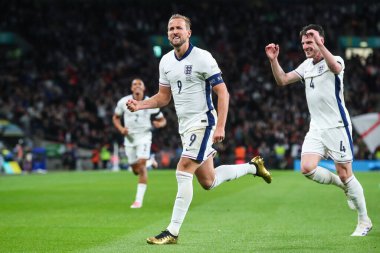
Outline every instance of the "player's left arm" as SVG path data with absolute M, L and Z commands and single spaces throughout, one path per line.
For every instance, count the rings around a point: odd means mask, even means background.
M 324 42 L 324 38 L 320 36 L 318 32 L 312 29 L 308 31 L 307 31 L 306 35 L 311 36 L 312 36 L 316 44 L 319 48 L 321 53 L 323 56 L 329 68 L 334 74 L 338 74 L 342 71 L 343 67 L 336 59 L 332 53 L 325 47 Z
M 229 98 L 230 96 L 226 86 L 224 82 L 218 84 L 213 87 L 213 90 L 216 94 L 218 98 L 217 103 L 217 108 L 218 118 L 216 128 L 214 133 L 213 140 L 214 143 L 223 141 L 225 137 L 225 127 L 227 118 L 229 102 Z

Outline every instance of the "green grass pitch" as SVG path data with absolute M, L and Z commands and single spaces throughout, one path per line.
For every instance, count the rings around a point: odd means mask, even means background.
M 204 191 L 194 179 L 194 197 L 180 234 L 178 245 L 148 245 L 145 240 L 165 229 L 169 222 L 176 192 L 175 171 L 150 171 L 149 182 L 143 209 L 129 209 L 134 199 L 137 179 L 131 172 L 57 172 L 44 175 L 0 176 L 0 252 L 131 252 L 346 252 L 380 252 L 380 172 L 355 173 L 365 190 L 369 214 L 375 226 L 366 238 L 349 237 L 356 225 L 357 215 L 348 208 L 343 192 L 336 187 L 317 184 L 306 179 L 297 172 L 273 171 L 274 179 L 270 186 L 261 179 L 248 176 L 226 183 L 211 191 Z

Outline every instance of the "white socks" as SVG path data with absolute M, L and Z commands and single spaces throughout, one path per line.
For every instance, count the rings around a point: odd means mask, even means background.
M 347 188 L 347 194 L 350 198 L 354 204 L 358 212 L 358 220 L 361 221 L 368 222 L 369 219 L 367 213 L 366 203 L 362 186 L 361 185 L 354 175 L 351 176 L 351 177 L 346 180 L 345 184 Z
M 177 171 L 176 176 L 178 184 L 178 189 L 176 199 L 174 205 L 171 221 L 167 228 L 170 233 L 175 236 L 178 236 L 180 228 L 182 224 L 192 200 L 193 194 L 193 184 L 192 182 L 193 178 L 193 174 L 181 171 Z
M 346 189 L 345 185 L 343 183 L 337 175 L 329 171 L 329 170 L 319 166 L 317 166 L 314 170 L 304 175 L 308 178 L 321 184 L 332 184 L 337 186 L 343 189 L 344 190 Z
M 176 176 L 178 184 L 178 190 L 173 210 L 171 221 L 167 228 L 169 232 L 175 236 L 178 236 L 180 228 L 182 224 L 192 200 L 193 194 L 193 174 L 181 171 L 177 171 Z M 224 165 L 220 166 L 215 169 L 215 179 L 213 184 L 210 189 L 214 188 L 224 182 L 232 180 L 238 178 L 247 174 L 256 174 L 256 168 L 253 164 L 245 163 L 246 164 L 234 165 Z
M 137 191 L 136 195 L 135 202 L 138 202 L 142 204 L 143 202 L 144 195 L 146 190 L 147 186 L 146 184 L 138 183 L 137 187 Z
M 215 170 L 215 179 L 210 189 L 212 189 L 223 183 L 223 182 L 233 180 L 238 178 L 247 174 L 256 174 L 256 168 L 254 164 L 244 163 L 245 164 L 233 165 L 224 165 L 218 166 Z
M 358 212 L 358 217 L 359 221 L 367 222 L 369 219 L 367 213 L 366 204 L 363 189 L 361 185 L 354 175 L 347 179 L 345 183 L 343 184 L 339 177 L 335 174 L 324 168 L 318 166 L 317 168 L 310 172 L 304 175 L 308 178 L 319 183 L 324 184 L 332 184 L 337 186 L 343 189 L 347 193 L 348 197 L 352 202 Z

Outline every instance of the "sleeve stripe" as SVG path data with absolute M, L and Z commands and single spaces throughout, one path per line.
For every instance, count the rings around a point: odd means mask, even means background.
M 298 73 L 295 69 L 294 71 L 298 76 L 299 74 L 299 76 L 302 80 L 303 78 L 300 73 Z
M 167 87 L 170 87 L 170 84 L 167 84 L 159 83 L 159 85 Z

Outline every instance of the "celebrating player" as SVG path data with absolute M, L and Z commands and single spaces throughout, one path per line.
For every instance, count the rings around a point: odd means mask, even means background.
M 134 173 L 139 176 L 136 197 L 134 202 L 131 206 L 131 208 L 140 208 L 142 207 L 144 195 L 147 187 L 147 170 L 146 166 L 147 162 L 150 157 L 150 152 L 152 140 L 152 135 L 151 131 L 152 125 L 156 128 L 160 128 L 166 126 L 166 119 L 160 111 L 159 109 L 152 109 L 135 112 L 130 112 L 127 108 L 126 104 L 128 100 L 133 99 L 136 101 L 142 101 L 149 98 L 144 95 L 145 90 L 145 86 L 142 80 L 137 78 L 132 81 L 131 88 L 132 94 L 124 97 L 119 100 L 115 109 L 115 112 L 113 116 L 113 124 L 124 137 L 125 152 L 128 158 L 128 161 L 131 166 Z M 121 123 L 121 116 L 124 116 L 124 127 Z M 153 121 L 150 120 L 153 115 Z
M 147 238 L 147 242 L 151 244 L 173 244 L 177 242 L 179 231 L 187 212 L 193 197 L 193 187 L 192 182 L 194 173 L 203 188 L 209 190 L 214 188 L 226 181 L 232 180 L 247 174 L 257 175 L 263 178 L 267 183 L 271 183 L 271 176 L 264 166 L 263 158 L 255 157 L 248 163 L 237 165 L 221 165 L 214 170 L 213 157 L 216 152 L 212 147 L 213 143 L 222 142 L 225 137 L 225 125 L 228 111 L 229 95 L 217 63 L 210 53 L 194 46 L 189 41 L 191 34 L 189 18 L 175 13 L 168 21 L 168 38 L 174 49 L 161 58 L 159 69 L 159 92 L 148 100 L 139 101 L 132 99 L 128 101 L 128 107 L 132 112 L 144 109 L 162 107 L 168 104 L 173 96 L 174 103 L 179 123 L 179 132 L 183 146 L 183 152 L 177 167 L 176 175 L 178 186 L 177 194 L 170 223 L 166 230 L 154 237 Z M 212 100 L 212 90 L 216 93 L 218 100 L 216 113 Z
M 348 112 L 345 106 L 343 92 L 343 76 L 345 65 L 341 57 L 332 55 L 324 44 L 324 32 L 322 26 L 312 24 L 303 28 L 300 34 L 302 46 L 307 59 L 293 71 L 285 73 L 278 62 L 279 46 L 272 43 L 266 46 L 265 50 L 270 63 L 275 80 L 280 87 L 299 81 L 305 85 L 306 98 L 311 117 L 310 128 L 306 136 L 302 147 L 301 166 L 302 173 L 308 178 L 322 184 L 333 184 L 343 189 L 347 196 L 350 208 L 358 211 L 358 224 L 351 236 L 366 236 L 373 226 L 367 214 L 366 204 L 362 186 L 355 177 L 352 170 L 353 151 L 352 134 L 352 126 Z M 318 166 L 320 159 L 329 156 L 334 160 L 336 169 L 339 176 L 322 167 Z

